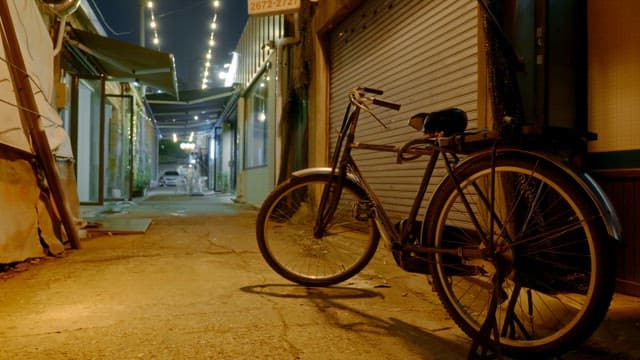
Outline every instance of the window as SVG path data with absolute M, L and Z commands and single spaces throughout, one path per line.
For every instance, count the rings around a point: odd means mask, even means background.
M 246 101 L 246 109 L 247 119 L 245 131 L 245 168 L 251 168 L 267 166 L 267 124 L 269 123 L 268 106 L 268 77 L 265 72 L 256 82 L 248 93 Z

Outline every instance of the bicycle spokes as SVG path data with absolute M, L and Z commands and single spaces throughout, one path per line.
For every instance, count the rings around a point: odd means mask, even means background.
M 442 185 L 440 190 L 447 193 L 433 199 L 440 204 L 439 211 L 428 212 L 429 228 L 436 252 L 432 259 L 432 275 L 441 299 L 456 321 L 467 333 L 489 338 L 488 328 L 494 320 L 500 336 L 492 340 L 515 352 L 539 346 L 540 353 L 554 346 L 565 345 L 579 336 L 572 331 L 577 327 L 583 336 L 595 326 L 589 314 L 595 306 L 599 317 L 604 316 L 607 297 L 601 302 L 597 294 L 604 285 L 597 276 L 605 264 L 597 250 L 602 240 L 601 228 L 596 227 L 600 220 L 583 202 L 566 177 L 550 171 L 540 162 L 526 162 L 515 159 L 499 159 L 495 166 L 489 161 L 455 170 L 455 177 Z M 444 250 L 460 249 L 459 255 Z M 463 250 L 476 248 L 476 252 Z

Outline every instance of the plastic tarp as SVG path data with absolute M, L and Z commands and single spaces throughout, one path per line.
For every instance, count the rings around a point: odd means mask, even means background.
M 27 0 L 8 1 L 9 7 L 26 66 L 26 71 L 29 76 L 40 115 L 41 126 L 46 132 L 51 148 L 55 155 L 61 157 L 72 158 L 71 148 L 68 144 L 69 140 L 62 126 L 62 120 L 51 104 L 54 93 L 53 88 L 53 45 L 35 1 Z M 0 143 L 32 153 L 33 150 L 22 126 L 13 87 L 8 68 L 4 46 L 0 42 L 0 55 L 3 60 L 0 64 Z
M 42 191 L 38 185 L 39 181 L 31 163 L 18 155 L 21 151 L 11 152 L 6 149 L 13 148 L 34 154 L 34 151 L 23 127 L 11 78 L 4 46 L 0 41 L 0 143 L 4 144 L 0 165 L 0 263 L 8 263 L 45 255 L 47 253 L 59 253 L 65 249 L 58 237 L 50 215 L 52 211 L 50 202 L 42 197 Z M 52 150 L 57 156 L 69 158 L 73 157 L 67 136 L 62 126 L 62 121 L 50 101 L 54 95 L 53 46 L 52 42 L 37 6 L 37 2 L 32 0 L 11 0 L 7 2 L 25 62 L 26 71 L 32 84 L 42 127 L 45 131 Z

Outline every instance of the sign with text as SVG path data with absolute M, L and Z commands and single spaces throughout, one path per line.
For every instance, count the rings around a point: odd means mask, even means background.
M 280 14 L 285 13 L 294 12 L 300 9 L 300 0 L 248 0 L 248 15 L 259 15 Z

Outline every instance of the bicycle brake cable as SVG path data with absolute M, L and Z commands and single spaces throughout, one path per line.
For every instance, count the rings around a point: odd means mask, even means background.
M 366 104 L 360 99 L 361 97 L 358 92 L 356 96 L 356 94 L 352 93 L 351 95 L 352 103 L 359 108 L 365 112 L 369 114 L 382 126 L 386 129 L 388 129 L 388 126 L 372 112 Z M 370 99 L 368 98 L 364 97 L 366 98 L 364 99 Z

